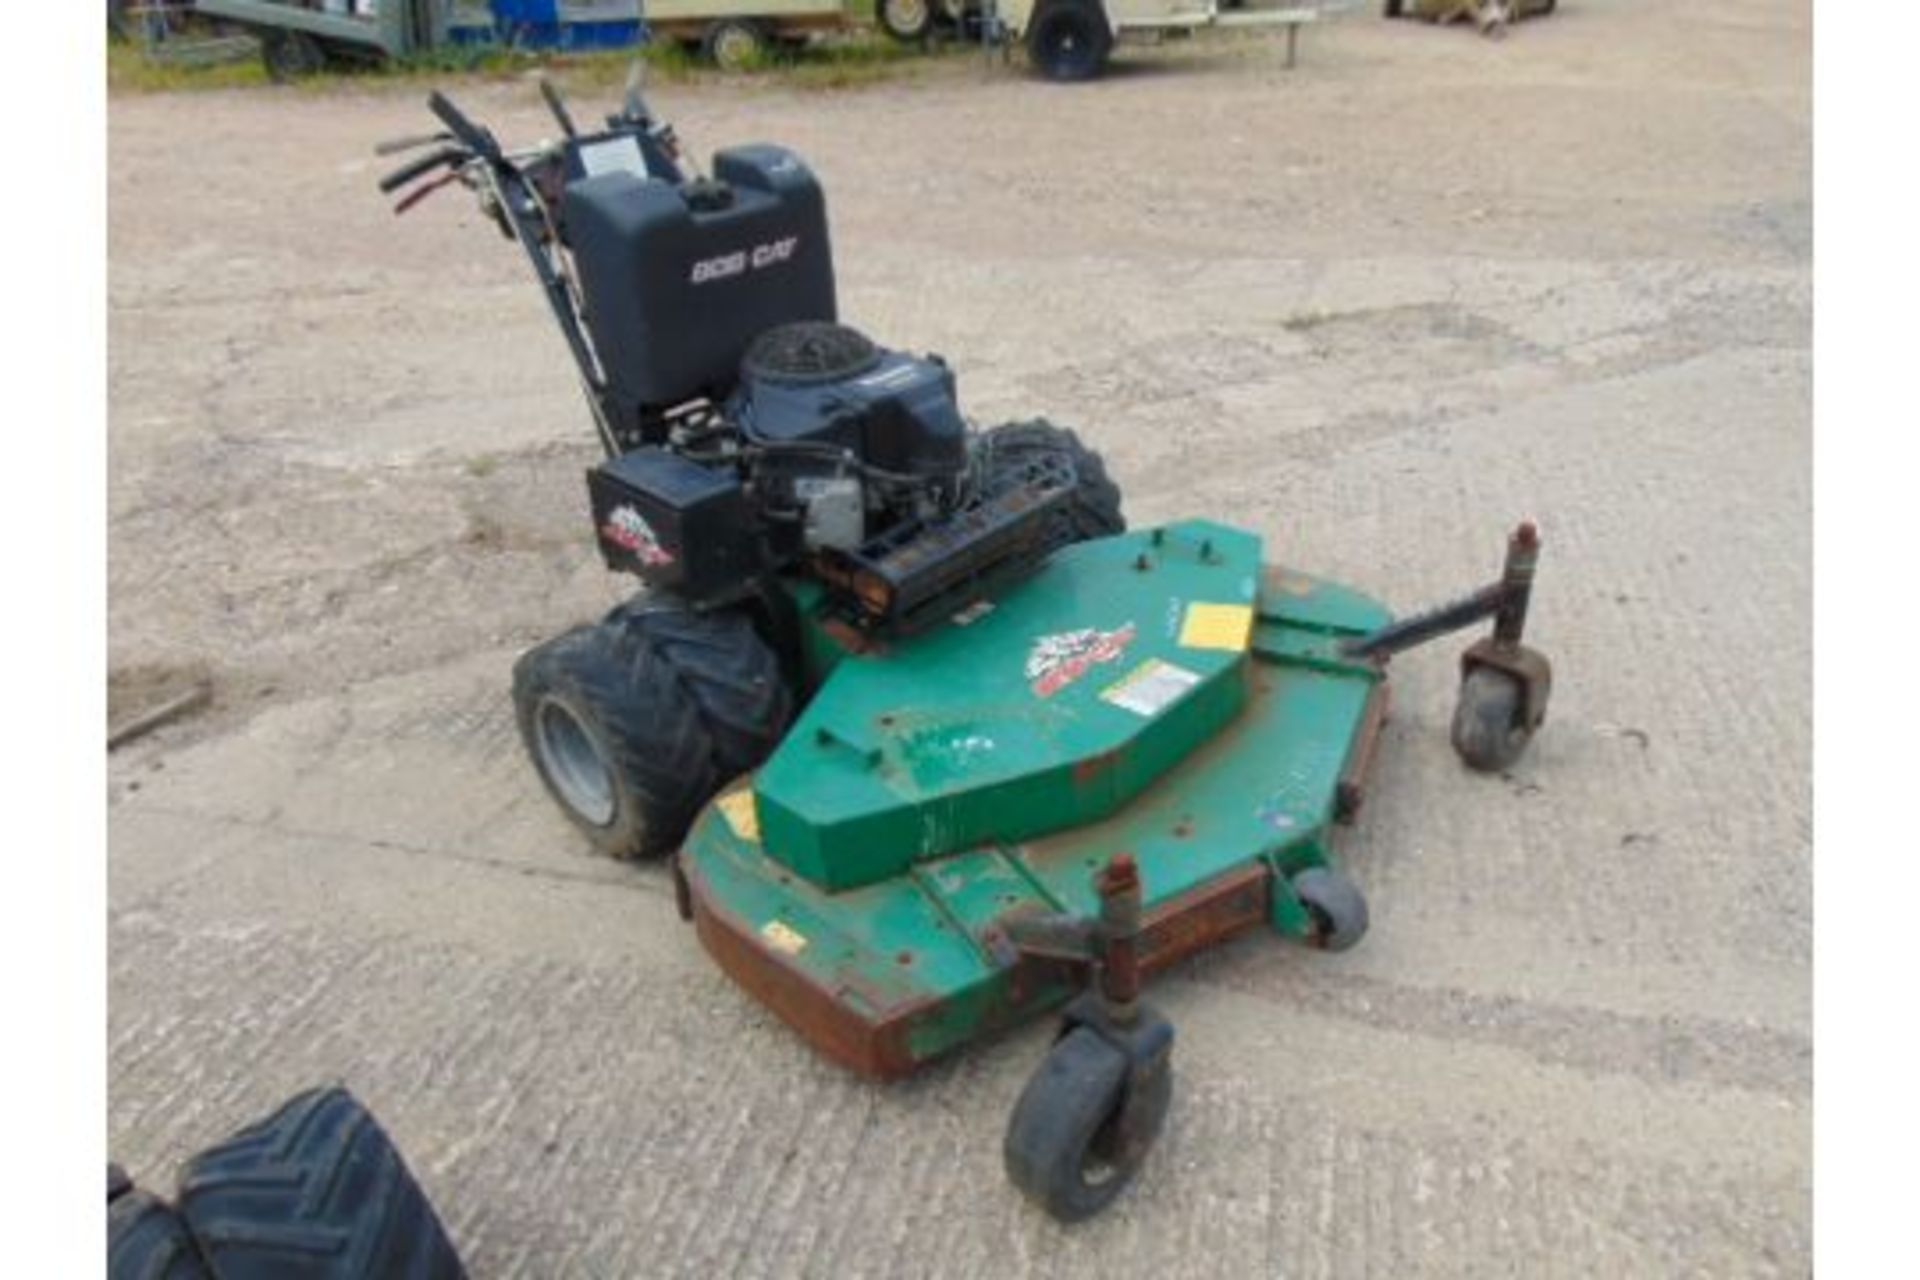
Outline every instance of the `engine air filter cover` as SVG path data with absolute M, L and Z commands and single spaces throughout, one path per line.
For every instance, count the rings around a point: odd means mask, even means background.
M 815 385 L 840 381 L 867 373 L 880 363 L 883 352 L 867 336 L 848 326 L 823 321 L 805 321 L 775 327 L 755 339 L 746 351 L 742 365 L 745 377 L 793 385 Z

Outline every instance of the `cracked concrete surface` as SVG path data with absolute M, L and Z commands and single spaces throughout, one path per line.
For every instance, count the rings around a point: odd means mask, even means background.
M 456 198 L 394 224 L 373 191 L 372 142 L 418 128 L 416 96 L 369 91 L 122 98 L 110 108 L 110 657 L 132 690 L 188 667 L 213 673 L 216 707 L 113 756 L 110 772 L 110 1129 L 115 1157 L 162 1189 L 183 1156 L 314 1080 L 344 1079 L 377 1109 L 441 1208 L 476 1275 L 1805 1275 L 1810 1265 L 1810 161 L 1807 5 L 1578 3 L 1498 44 L 1355 14 L 1308 33 L 1295 72 L 1262 42 L 1136 55 L 1109 81 L 1069 90 L 947 66 L 918 82 L 829 95 L 705 84 L 655 94 L 695 146 L 775 138 L 805 153 L 827 182 L 846 315 L 885 342 L 946 354 L 978 420 L 1044 414 L 1076 426 L 1105 452 L 1137 523 L 1201 512 L 1260 530 L 1278 558 L 1415 608 L 1486 576 L 1514 517 L 1537 516 L 1548 540 L 1533 618 L 1558 675 L 1553 716 L 1533 755 L 1505 779 L 1468 776 L 1445 747 L 1452 651 L 1404 659 L 1367 809 L 1342 848 L 1375 913 L 1367 943 L 1335 958 L 1254 936 L 1183 966 L 1154 987 L 1179 1032 L 1176 1111 L 1138 1186 L 1105 1218 L 1065 1232 L 1013 1196 L 999 1174 L 999 1129 L 1047 1034 L 1029 1027 L 894 1086 L 870 1086 L 823 1062 L 717 973 L 679 922 L 661 869 L 596 861 L 569 835 L 519 756 L 505 685 L 516 652 L 619 598 L 587 541 L 579 477 L 594 448 L 562 351 L 512 253 Z M 476 85 L 459 95 L 510 138 L 545 132 L 528 86 Z

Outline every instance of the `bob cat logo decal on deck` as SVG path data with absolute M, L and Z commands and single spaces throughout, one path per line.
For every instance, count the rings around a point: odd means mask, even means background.
M 1113 662 L 1122 656 L 1135 637 L 1135 624 L 1129 622 L 1108 632 L 1090 628 L 1044 636 L 1036 640 L 1026 662 L 1025 675 L 1035 696 L 1049 698 L 1081 677 L 1095 665 Z
M 600 529 L 600 534 L 610 542 L 634 554 L 644 566 L 665 566 L 674 563 L 674 556 L 663 547 L 649 524 L 635 507 L 623 504 L 613 509 Z

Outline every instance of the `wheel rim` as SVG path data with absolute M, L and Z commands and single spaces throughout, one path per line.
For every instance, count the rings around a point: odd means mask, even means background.
M 759 42 L 752 32 L 738 27 L 729 27 L 716 38 L 714 51 L 716 63 L 724 69 L 734 70 L 744 67 L 758 49 Z
M 1082 1185 L 1091 1190 L 1100 1190 L 1125 1174 L 1113 1150 L 1117 1144 L 1116 1129 L 1119 1121 L 1121 1108 L 1117 1102 L 1082 1154 L 1078 1175 Z
M 885 0 L 885 13 L 892 30 L 904 34 L 918 34 L 928 23 L 929 10 L 925 0 Z
M 284 76 L 295 77 L 312 74 L 320 70 L 321 62 L 317 47 L 299 32 L 281 32 L 267 43 L 269 63 L 276 72 Z
M 596 740 L 573 710 L 555 698 L 544 699 L 535 712 L 535 739 L 541 768 L 564 803 L 583 820 L 597 827 L 611 826 L 616 810 L 612 771 Z
M 1042 43 L 1047 67 L 1059 73 L 1074 74 L 1084 71 L 1091 60 L 1093 44 L 1089 34 L 1074 16 L 1054 20 L 1043 36 Z

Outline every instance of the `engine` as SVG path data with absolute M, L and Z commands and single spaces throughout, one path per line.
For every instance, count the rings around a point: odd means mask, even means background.
M 608 563 L 699 602 L 721 602 L 751 591 L 764 574 L 805 566 L 843 595 L 851 622 L 907 625 L 990 574 L 1043 555 L 1041 516 L 1074 486 L 1070 467 L 1034 463 L 1008 472 L 980 454 L 957 404 L 953 374 L 942 361 L 883 349 L 853 329 L 829 322 L 802 322 L 770 330 L 748 348 L 736 388 L 716 411 L 674 424 L 666 441 L 625 452 L 589 474 L 599 544 Z
M 806 166 L 779 147 L 749 147 L 718 153 L 712 180 L 676 183 L 629 171 L 585 175 L 566 187 L 564 219 L 595 351 L 604 371 L 603 414 L 625 448 L 588 475 L 594 522 L 605 561 L 699 604 L 722 603 L 753 592 L 768 575 L 802 569 L 822 580 L 857 625 L 911 628 L 990 578 L 1032 566 L 1044 555 L 1048 513 L 1074 486 L 1070 464 L 1035 462 L 1011 471 L 982 456 L 960 410 L 953 375 L 942 360 L 887 349 L 837 321 L 823 198 Z
M 728 415 L 761 459 L 757 472 L 762 499 L 797 525 L 806 548 L 852 551 L 866 541 L 868 532 L 909 517 L 931 518 L 951 509 L 965 493 L 969 464 L 967 429 L 957 404 L 953 376 L 944 363 L 881 349 L 855 330 L 830 323 L 802 323 L 770 331 L 748 348 L 739 389 L 728 402 Z

